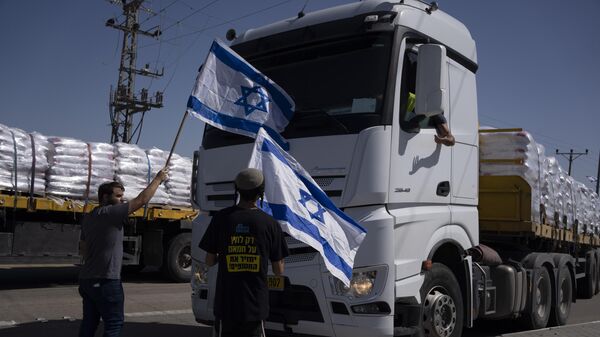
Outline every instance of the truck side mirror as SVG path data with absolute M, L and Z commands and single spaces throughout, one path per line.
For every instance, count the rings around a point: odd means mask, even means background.
M 424 44 L 419 47 L 417 66 L 415 114 L 428 117 L 440 114 L 447 110 L 446 104 L 447 100 L 446 97 L 448 94 L 447 85 L 448 69 L 446 55 L 446 47 L 436 44 Z

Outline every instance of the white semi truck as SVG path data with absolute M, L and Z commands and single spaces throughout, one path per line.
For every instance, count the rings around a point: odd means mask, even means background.
M 273 334 L 331 336 L 392 336 L 409 335 L 457 337 L 477 319 L 519 319 L 533 329 L 566 322 L 576 294 L 591 298 L 598 290 L 598 236 L 570 218 L 536 216 L 532 195 L 533 186 L 520 176 L 479 176 L 479 139 L 476 85 L 477 60 L 475 43 L 465 26 L 431 4 L 410 0 L 390 2 L 376 0 L 357 2 L 308 14 L 250 30 L 234 38 L 232 48 L 286 90 L 296 100 L 296 114 L 282 135 L 290 142 L 290 152 L 340 208 L 369 231 L 356 256 L 351 287 L 347 288 L 329 273 L 317 251 L 288 236 L 291 255 L 286 259 L 284 288 L 270 290 L 270 315 L 265 326 Z M 192 196 L 197 207 L 207 216 L 194 225 L 192 236 L 193 275 L 192 280 L 192 306 L 197 322 L 212 324 L 213 308 L 217 269 L 203 266 L 204 254 L 197 246 L 213 213 L 234 203 L 233 177 L 248 164 L 254 140 L 206 126 L 201 148 L 196 152 Z M 452 148 L 434 143 L 435 129 L 427 124 L 429 116 L 443 112 L 457 141 Z M 416 93 L 416 112 L 406 112 L 409 92 Z M 485 242 L 483 259 L 472 251 Z M 503 263 L 486 258 L 497 252 Z

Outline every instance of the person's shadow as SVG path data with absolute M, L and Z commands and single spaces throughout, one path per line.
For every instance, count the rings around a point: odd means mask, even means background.
M 212 328 L 205 326 L 196 326 L 160 323 L 154 322 L 129 322 L 126 320 L 123 327 L 121 337 L 156 337 L 173 336 L 184 337 L 188 336 L 193 337 L 212 337 Z M 34 322 L 21 324 L 13 326 L 0 328 L 0 337 L 50 337 L 77 336 L 81 320 L 52 320 L 45 322 Z M 96 337 L 101 337 L 103 332 L 103 327 L 101 322 L 96 332 Z
M 418 155 L 413 158 L 413 163 L 411 171 L 410 170 L 409 175 L 415 174 L 419 169 L 424 168 L 430 168 L 436 165 L 439 161 L 441 150 L 441 145 L 437 144 L 436 148 L 432 154 L 424 158 L 420 158 Z

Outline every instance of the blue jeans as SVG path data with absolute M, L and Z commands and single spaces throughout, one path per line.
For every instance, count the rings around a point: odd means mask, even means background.
M 79 284 L 79 292 L 83 300 L 83 317 L 79 332 L 79 337 L 93 337 L 101 317 L 104 323 L 104 337 L 116 337 L 120 336 L 121 331 L 124 319 L 124 295 L 121 280 L 115 279 L 80 279 Z

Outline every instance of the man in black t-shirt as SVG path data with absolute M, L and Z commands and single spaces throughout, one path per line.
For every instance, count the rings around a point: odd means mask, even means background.
M 235 180 L 236 189 L 240 197 L 238 204 L 220 211 L 214 216 L 198 247 L 207 252 L 206 259 L 207 265 L 212 266 L 219 263 L 214 307 L 216 336 L 249 337 L 265 336 L 263 322 L 269 315 L 269 296 L 267 282 L 268 261 L 271 261 L 273 273 L 279 276 L 283 274 L 284 265 L 283 260 L 289 253 L 281 228 L 275 219 L 258 208 L 256 204 L 264 192 L 264 178 L 262 172 L 256 169 L 245 169 L 238 174 Z

